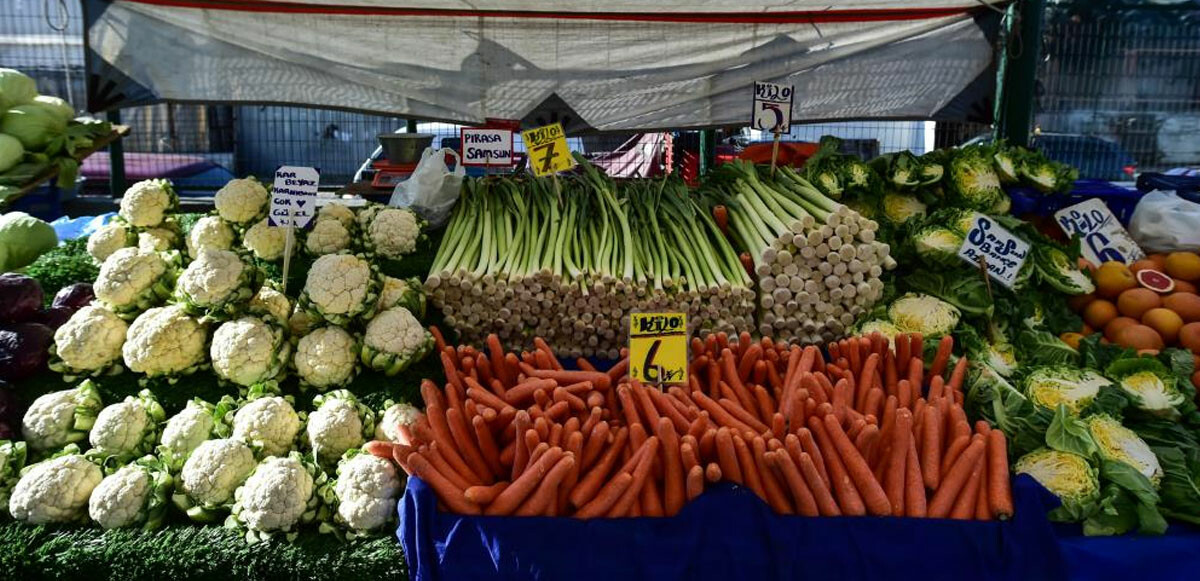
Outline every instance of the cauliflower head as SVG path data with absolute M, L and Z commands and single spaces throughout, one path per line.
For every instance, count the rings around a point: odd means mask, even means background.
M 315 410 L 309 414 L 306 428 L 309 444 L 318 463 L 325 465 L 332 465 L 348 450 L 359 447 L 369 438 L 373 436 L 375 417 L 373 411 L 359 402 L 353 394 L 344 389 L 329 392 L 315 397 L 313 403 Z
M 214 199 L 214 205 L 219 216 L 223 219 L 235 224 L 246 225 L 255 221 L 264 216 L 267 209 L 269 197 L 267 189 L 253 177 L 248 177 L 230 181 L 217 192 Z
M 404 426 L 410 426 L 416 423 L 422 412 L 410 404 L 401 402 L 399 403 L 391 403 L 380 415 L 376 425 L 374 439 L 409 445 L 411 443 L 400 428 Z
M 253 452 L 244 442 L 233 439 L 217 439 L 202 442 L 185 462 L 179 476 L 178 488 L 172 498 L 173 502 L 193 519 L 202 522 L 209 522 L 231 505 L 236 490 L 255 469 L 256 463 Z
M 317 326 L 323 322 L 321 318 L 313 315 L 304 309 L 297 303 L 287 321 L 289 331 L 293 337 L 301 337 L 311 332 Z
M 95 260 L 102 263 L 112 254 L 119 249 L 133 245 L 136 239 L 132 230 L 128 229 L 125 224 L 118 222 L 112 222 L 92 232 L 88 238 L 86 246 L 88 254 L 92 256 Z
M 401 478 L 392 462 L 369 454 L 348 455 L 339 463 L 334 491 L 337 501 L 336 521 L 359 535 L 378 531 L 391 520 L 395 513 L 397 500 L 403 485 Z
M 111 371 L 120 371 L 121 353 L 129 324 L 107 308 L 94 304 L 79 309 L 61 326 L 55 331 L 50 364 L 50 368 L 71 377 L 79 375 L 98 375 Z
M 137 244 L 140 250 L 148 251 L 161 252 L 170 250 L 174 248 L 178 241 L 178 236 L 176 232 L 168 228 L 156 227 L 143 231 L 138 234 Z
M 214 333 L 210 349 L 210 355 L 214 371 L 218 376 L 235 384 L 248 387 L 254 384 L 277 379 L 283 372 L 290 357 L 291 347 L 282 328 L 269 324 L 258 317 L 244 317 L 221 324 Z
M 164 465 L 152 456 L 148 456 L 135 463 L 124 466 L 102 480 L 93 490 L 88 505 L 88 514 L 103 530 L 139 526 L 148 531 L 158 528 L 162 523 L 174 479 Z
M 264 284 L 251 300 L 248 309 L 251 314 L 258 315 L 267 321 L 282 325 L 286 325 L 292 310 L 291 302 L 286 295 L 271 286 Z
M 149 377 L 165 376 L 169 378 L 194 372 L 205 362 L 207 334 L 206 327 L 198 320 L 189 316 L 181 305 L 170 306 L 150 309 L 141 315 L 130 325 L 122 351 L 125 364 L 132 371 L 145 374 Z
M 147 390 L 143 390 L 136 396 L 129 396 L 124 401 L 105 407 L 98 415 L 89 435 L 89 441 L 92 447 L 88 454 L 99 458 L 116 457 L 120 463 L 151 452 L 158 439 L 162 422 L 167 418 L 165 412 L 153 394 Z
M 264 460 L 236 492 L 236 499 L 231 516 L 232 522 L 248 529 L 247 541 L 263 540 L 267 535 L 257 535 L 253 533 L 287 532 L 302 522 L 309 522 L 316 516 L 319 499 L 314 493 L 325 480 L 324 475 L 313 465 L 305 462 L 300 454 L 294 452 L 284 457 L 274 457 Z
M 302 385 L 314 387 L 320 390 L 348 385 L 357 373 L 359 345 L 355 337 L 340 327 L 334 326 L 323 326 L 304 336 L 297 342 L 293 363 Z
M 164 180 L 145 180 L 134 184 L 125 192 L 120 201 L 118 215 L 131 226 L 139 228 L 145 228 L 157 226 L 162 223 L 167 213 L 174 211 L 178 204 L 178 199 L 170 183 Z
M 350 230 L 338 220 L 325 220 L 316 222 L 306 236 L 305 243 L 305 251 L 312 256 L 318 256 L 339 253 L 350 248 L 352 241 Z
M 335 220 L 341 223 L 347 229 L 352 228 L 355 224 L 356 217 L 354 211 L 346 205 L 334 202 L 326 204 L 319 209 L 315 219 L 317 223 L 328 220 Z
M 432 349 L 435 339 L 408 310 L 402 307 L 394 307 L 379 314 L 368 323 L 364 337 L 361 358 L 363 364 L 392 377 L 404 370 L 414 362 L 424 358 Z
M 258 259 L 272 261 L 282 258 L 285 249 L 286 239 L 286 229 L 270 226 L 268 219 L 264 218 L 247 229 L 243 236 L 243 245 Z
M 257 270 L 252 266 L 245 263 L 233 251 L 202 248 L 194 261 L 190 263 L 179 277 L 175 291 L 175 298 L 186 306 L 191 314 L 203 314 L 218 321 L 236 315 L 255 293 Z
M 426 296 L 421 281 L 416 278 L 402 279 L 383 275 L 379 299 L 376 306 L 376 314 L 397 306 L 405 308 L 419 318 L 424 317 L 426 310 Z
M 236 411 L 232 421 L 232 437 L 260 448 L 262 456 L 281 456 L 287 454 L 293 448 L 301 427 L 300 417 L 287 399 L 279 396 L 262 396 L 251 400 Z
M 172 470 L 178 470 L 198 446 L 212 436 L 217 428 L 214 419 L 214 406 L 202 400 L 194 399 L 189 401 L 183 410 L 168 419 L 163 429 L 157 454 Z
M 161 253 L 144 251 L 134 247 L 126 247 L 116 251 L 105 260 L 101 267 L 93 288 L 96 298 L 119 315 L 134 315 L 161 303 L 170 296 L 174 278 L 174 270 Z
M 379 284 L 377 270 L 363 258 L 345 254 L 332 254 L 318 257 L 310 267 L 299 301 L 313 314 L 335 324 L 344 325 L 367 313 L 377 300 Z
M 69 523 L 85 520 L 88 501 L 93 489 L 102 481 L 102 471 L 97 465 L 78 454 L 68 454 L 32 465 L 13 488 L 8 507 L 13 518 L 31 524 Z
M 235 234 L 230 224 L 217 216 L 205 216 L 197 221 L 188 233 L 186 243 L 189 255 L 195 257 L 202 248 L 210 247 L 222 250 L 230 250 L 233 246 Z
M 412 211 L 408 209 L 375 206 L 365 211 L 368 216 L 369 222 L 365 232 L 364 243 L 369 252 L 390 259 L 399 259 L 404 255 L 413 253 L 422 235 L 423 221 Z
M 0 518 L 7 514 L 10 494 L 13 487 L 19 479 L 20 473 L 25 466 L 28 456 L 28 446 L 24 441 L 0 441 Z
M 25 412 L 22 421 L 22 434 L 30 449 L 39 452 L 56 450 L 72 443 L 81 441 L 87 437 L 103 405 L 99 392 L 90 380 L 84 380 L 77 388 L 49 393 L 38 397 Z

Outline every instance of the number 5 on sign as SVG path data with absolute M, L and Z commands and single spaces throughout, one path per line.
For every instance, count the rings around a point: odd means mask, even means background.
M 540 176 L 550 175 L 570 169 L 576 165 L 575 161 L 570 152 L 564 132 L 560 122 L 549 125 L 521 132 L 528 152 L 531 167 L 535 175 Z
M 794 95 L 794 91 L 792 85 L 784 85 L 762 82 L 754 82 L 754 90 L 752 128 L 762 131 L 770 131 L 776 133 L 788 133 L 790 129 L 790 124 Z
M 688 380 L 687 372 L 688 366 L 687 356 L 688 340 L 686 313 L 631 313 L 630 320 L 629 349 L 629 371 L 631 378 L 647 383 L 662 384 L 686 384 Z

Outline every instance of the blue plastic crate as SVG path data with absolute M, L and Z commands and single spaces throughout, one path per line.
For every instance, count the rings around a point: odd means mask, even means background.
M 1067 195 L 1045 195 L 1032 188 L 1021 186 L 1006 187 L 1006 191 L 1012 199 L 1012 215 L 1034 215 L 1050 217 L 1059 210 L 1089 199 L 1096 198 L 1102 200 L 1123 225 L 1127 225 L 1142 194 L 1136 190 L 1119 186 L 1103 180 L 1077 180 L 1072 191 Z
M 62 190 L 51 183 L 31 192 L 13 201 L 8 208 L 12 211 L 21 211 L 46 221 L 51 221 L 63 215 L 62 202 Z

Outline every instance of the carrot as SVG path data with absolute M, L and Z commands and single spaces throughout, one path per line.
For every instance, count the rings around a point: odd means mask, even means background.
M 783 389 L 786 385 L 785 380 L 779 374 L 777 367 L 773 364 L 768 364 L 766 367 L 767 377 L 767 381 L 772 388 L 777 389 Z M 770 351 L 767 353 L 775 353 L 775 351 Z M 778 354 L 774 356 L 778 359 Z
M 975 515 L 977 502 L 976 498 L 978 494 L 982 479 L 982 470 L 985 465 L 984 458 L 982 454 L 976 457 L 967 481 L 955 500 L 949 517 L 958 520 L 969 520 Z
M 388 441 L 375 440 L 363 444 L 363 451 L 377 457 L 389 460 L 393 458 L 393 449 L 397 444 Z
M 736 399 L 741 406 L 746 409 L 753 409 L 753 401 L 740 378 L 737 368 L 736 356 L 731 350 L 726 349 L 721 352 L 720 365 L 723 378 L 734 394 Z
M 883 407 L 884 403 L 884 391 L 878 387 L 874 387 L 869 390 L 865 400 L 864 408 L 860 410 L 862 413 L 876 416 L 877 418 L 881 417 L 884 411 Z
M 757 418 L 752 411 L 743 408 L 737 403 L 726 398 L 721 398 L 718 403 L 723 408 L 732 416 L 744 424 L 756 433 L 761 433 L 769 431 L 769 427 Z
M 681 434 L 688 433 L 690 427 L 690 423 L 680 410 L 668 401 L 667 396 L 657 389 L 647 389 L 646 391 L 653 404 L 661 416 L 668 418 L 674 425 L 676 432 Z
M 558 383 L 553 380 L 545 379 L 528 379 L 508 389 L 503 397 L 504 401 L 516 407 L 529 399 L 535 397 L 536 392 L 545 389 L 552 389 L 558 386 Z
M 706 457 L 710 458 L 714 456 L 716 447 L 716 440 L 717 428 L 709 427 L 702 436 L 699 441 L 700 446 L 699 450 L 701 457 Z
M 990 432 L 987 436 L 987 460 L 988 464 L 987 499 L 991 514 L 997 519 L 1005 520 L 1011 517 L 1013 513 L 1013 502 L 1010 485 L 1006 438 L 1004 433 L 997 429 Z
M 819 473 L 827 488 L 832 489 L 832 481 L 829 473 L 826 468 L 826 463 L 823 455 L 814 438 L 814 432 L 806 428 L 800 428 L 796 433 L 798 443 L 801 451 L 808 454 L 814 462 Z M 798 459 L 798 454 L 793 453 L 794 457 Z M 813 419 L 810 415 L 809 424 Z
M 980 483 L 976 491 L 973 517 L 977 520 L 987 521 L 992 519 L 991 511 L 989 506 L 987 490 L 989 475 L 988 464 L 985 450 L 985 458 L 980 462 L 982 466 L 980 474 Z
M 598 517 L 609 513 L 613 506 L 629 487 L 632 483 L 633 477 L 628 473 L 623 472 L 616 475 L 605 484 L 600 490 L 575 512 L 574 518 L 585 519 Z
M 803 516 L 814 517 L 820 515 L 814 496 L 801 475 L 800 471 L 787 452 L 783 450 L 779 450 L 768 455 L 769 464 L 773 466 L 789 490 L 797 508 L 797 513 Z
M 860 430 L 854 441 L 855 448 L 858 449 L 864 460 L 868 460 L 868 466 L 871 466 L 868 459 L 872 457 L 875 448 L 878 447 L 881 434 L 877 425 L 868 423 L 864 428 Z M 882 480 L 878 479 L 882 484 Z
M 730 427 L 734 429 L 739 433 L 743 433 L 747 431 L 756 431 L 740 420 L 735 418 L 726 408 L 701 392 L 696 392 L 691 395 L 693 401 L 702 409 L 708 412 L 711 418 L 716 421 L 718 425 Z
M 767 390 L 762 384 L 754 386 L 754 390 L 755 402 L 757 406 L 758 417 L 763 421 L 764 425 L 770 422 L 776 408 L 775 404 Z
M 554 447 L 541 454 L 537 461 L 530 464 L 525 471 L 502 492 L 496 498 L 487 508 L 484 512 L 489 515 L 497 515 L 510 514 L 520 506 L 535 490 L 550 470 L 565 456 L 562 448 Z
M 716 224 L 723 234 L 728 235 L 728 228 L 729 218 L 726 206 L 719 204 L 713 206 L 712 211 L 713 218 Z
M 943 375 L 948 364 L 951 354 L 953 346 L 953 337 L 950 335 L 944 335 L 940 340 L 937 350 L 929 371 L 931 376 L 939 376 Z
M 927 499 L 924 487 L 914 438 L 910 438 L 906 458 L 906 466 L 904 484 L 905 507 L 904 512 L 905 516 L 922 518 L 927 516 Z
M 464 496 L 470 501 L 481 506 L 485 506 L 494 500 L 501 492 L 508 487 L 510 483 L 506 481 L 502 481 L 489 486 L 474 486 L 467 488 L 464 492 Z
M 755 463 L 763 488 L 766 493 L 766 499 L 769 505 L 779 514 L 794 514 L 794 508 L 784 493 L 785 482 L 782 486 L 775 473 L 770 469 L 766 459 L 766 447 L 765 442 L 761 436 L 755 436 L 751 442 L 751 447 Z
M 781 439 L 785 437 L 787 432 L 785 417 L 780 413 L 775 413 L 772 417 L 771 432 L 775 439 Z
M 827 416 L 824 425 L 825 431 L 842 463 L 847 474 L 852 480 L 855 487 L 860 494 L 866 508 L 872 515 L 885 515 L 891 513 L 891 506 L 881 486 L 875 479 L 870 469 L 866 463 L 835 418 Z
M 532 465 L 536 464 L 541 457 L 550 447 L 548 443 L 540 442 L 532 445 L 527 442 L 527 447 L 531 450 L 529 459 L 526 465 L 525 471 L 528 471 Z M 536 441 L 536 438 L 527 438 L 532 440 Z M 532 435 L 536 436 L 536 432 Z
M 499 412 L 509 408 L 513 408 L 513 406 L 484 388 L 472 379 L 468 379 L 469 383 L 473 384 L 465 391 L 468 398 L 475 401 L 480 404 L 490 407 Z
M 471 419 L 473 430 L 482 457 L 491 474 L 498 476 L 502 473 L 502 469 L 499 456 L 499 450 L 492 434 L 486 423 L 482 417 L 477 416 Z
M 564 388 L 560 388 L 553 389 L 552 396 L 552 400 L 556 403 L 565 401 L 569 406 L 570 409 L 577 412 L 581 412 L 589 408 L 582 398 L 572 394 Z
M 470 486 L 478 484 L 478 480 L 473 476 L 470 478 L 465 477 L 457 472 L 447 460 L 443 452 L 445 448 L 435 441 L 426 446 L 422 446 L 417 450 L 421 451 L 423 456 L 427 458 L 434 468 L 458 488 L 464 489 Z
M 820 448 L 828 452 L 824 456 L 826 466 L 831 483 L 830 488 L 836 493 L 839 506 L 844 513 L 851 516 L 861 516 L 866 514 L 864 503 L 830 437 L 827 433 L 824 418 L 832 418 L 832 423 L 837 423 L 836 417 L 828 415 L 821 418 L 815 417 L 810 417 L 809 422 L 810 429 Z
M 852 443 L 855 442 L 858 436 L 865 427 L 866 423 L 865 418 L 859 417 L 850 421 L 850 426 L 848 430 L 845 430 Z
M 479 506 L 469 501 L 465 498 L 463 489 L 456 486 L 441 473 L 423 456 L 418 452 L 412 452 L 407 459 L 408 464 L 416 471 L 416 475 L 431 486 L 441 501 L 454 512 L 462 514 L 477 514 L 481 512 Z
M 579 476 L 583 469 L 581 460 L 584 443 L 584 437 L 582 433 L 576 430 L 571 432 L 569 437 L 565 438 L 566 446 L 565 451 L 575 459 L 573 466 L 558 488 L 556 506 L 558 514 L 565 514 L 568 508 L 570 492 L 578 481 Z
M 954 438 L 941 459 L 940 469 L 943 474 L 947 473 L 959 456 L 966 448 L 970 442 L 970 435 L 959 435 Z
M 636 401 L 632 389 L 629 385 L 624 384 L 617 386 L 617 396 L 621 403 L 621 410 L 627 426 L 632 426 L 640 423 L 640 418 Z
M 738 435 L 733 435 L 733 442 L 739 466 L 742 472 L 742 476 L 744 480 L 744 485 L 751 489 L 760 498 L 766 500 L 767 495 L 762 483 L 757 467 L 755 463 L 753 454 L 743 438 Z
M 716 443 L 717 458 L 723 474 L 729 480 L 738 484 L 745 484 L 739 465 L 731 431 L 728 427 L 722 427 L 717 430 Z
M 526 446 L 526 441 L 524 435 L 530 427 L 531 421 L 529 414 L 525 411 L 521 409 L 514 418 L 513 423 L 515 428 L 516 436 L 514 440 L 515 444 L 515 453 L 512 468 L 511 480 L 514 480 L 523 472 L 529 457 L 529 454 L 532 450 Z
M 936 407 L 927 407 L 923 420 L 924 424 L 920 454 L 924 485 L 930 490 L 936 490 L 940 482 L 940 455 L 942 447 L 941 442 L 941 424 L 940 413 Z
M 897 334 L 895 341 L 895 354 L 898 374 L 902 376 L 906 374 L 911 357 L 910 344 L 910 338 L 908 334 Z
M 637 463 L 632 472 L 633 480 L 630 486 L 615 504 L 609 514 L 616 516 L 625 514 L 634 504 L 641 494 L 641 489 L 645 485 L 658 450 L 659 442 L 658 438 L 652 436 L 646 440 L 639 449 L 640 455 Z
M 666 418 L 659 418 L 657 432 L 663 453 L 664 491 L 664 511 L 667 516 L 673 516 L 679 512 L 685 501 L 685 476 L 680 447 L 679 438 L 671 421 Z
M 704 472 L 706 480 L 711 483 L 719 482 L 722 478 L 723 474 L 719 465 L 714 462 L 710 462 L 705 468 Z
M 557 489 L 562 481 L 575 465 L 575 458 L 569 454 L 563 454 L 545 475 L 535 489 L 516 510 L 513 514 L 517 516 L 535 516 L 549 512 L 554 513 L 556 509 L 557 495 Z
M 759 361 L 762 356 L 762 347 L 757 344 L 751 344 L 745 350 L 741 357 L 737 368 L 738 378 L 743 383 L 749 381 L 755 364 Z
M 680 459 L 684 470 L 688 471 L 694 466 L 699 466 L 700 464 L 696 449 L 699 445 L 689 436 L 684 436 L 680 445 Z
M 602 414 L 603 410 L 598 406 L 592 406 L 589 416 L 583 423 L 580 430 L 584 433 L 586 437 L 590 436 L 591 431 L 602 421 Z
M 959 358 L 947 383 L 948 387 L 956 391 L 961 391 L 969 366 L 968 357 L 964 355 Z
M 605 391 L 611 387 L 612 381 L 609 375 L 605 373 L 587 371 L 552 369 L 532 369 L 526 374 L 534 378 L 553 380 L 559 383 L 568 384 L 586 381 L 591 381 L 598 390 Z
M 447 413 L 438 405 L 427 404 L 426 416 L 429 420 L 432 436 L 431 441 L 439 443 L 443 457 L 455 472 L 473 484 L 478 483 L 491 483 L 490 481 L 484 482 L 484 478 L 468 464 L 456 445 L 456 437 L 452 435 L 450 426 L 447 419 Z
M 609 424 L 605 421 L 602 421 L 587 435 L 583 450 L 580 456 L 580 469 L 586 469 L 591 467 L 593 463 L 600 455 L 603 448 L 607 443 L 607 439 L 610 432 Z
M 952 467 L 940 484 L 928 506 L 928 515 L 935 518 L 944 518 L 950 515 L 955 501 L 962 491 L 971 475 L 975 470 L 977 462 L 983 455 L 985 448 L 985 444 L 982 436 L 977 435 L 972 437 L 972 441 L 957 459 Z
M 922 359 L 915 354 L 909 367 L 909 372 L 908 379 L 912 393 L 912 399 L 919 397 L 924 383 L 924 364 Z
M 615 364 L 604 374 L 608 376 L 610 383 L 615 383 L 619 381 L 627 375 L 629 366 L 629 360 L 627 356 L 620 360 Z
M 880 362 L 880 355 L 877 353 L 872 353 L 866 357 L 861 373 L 858 376 L 857 384 L 859 385 L 855 398 L 854 408 L 863 413 L 870 413 L 866 411 L 867 395 L 874 385 L 876 372 Z
M 614 441 L 595 464 L 578 483 L 571 492 L 569 496 L 570 503 L 574 506 L 580 508 L 595 495 L 607 478 L 611 471 L 613 466 L 623 450 L 628 439 L 628 429 L 622 426 L 616 433 Z
M 912 416 L 908 409 L 901 409 L 896 412 L 895 423 L 893 427 L 891 447 L 884 476 L 884 488 L 894 516 L 903 516 L 905 507 L 904 501 L 905 491 L 904 485 L 907 472 L 907 455 L 912 433 L 911 428 Z
M 640 448 L 648 437 L 648 435 L 642 424 L 639 423 L 629 426 L 629 440 L 631 447 L 635 449 Z
M 704 487 L 705 471 L 698 465 L 694 465 L 688 471 L 686 477 L 686 484 L 685 489 L 687 502 L 693 500 L 703 492 Z
M 818 472 L 818 467 L 812 458 L 806 453 L 801 453 L 797 465 L 805 481 L 812 493 L 820 516 L 839 516 L 843 513 L 834 498 L 829 487 Z
M 440 352 L 444 350 L 447 346 L 443 335 L 437 326 L 431 326 L 427 328 L 435 340 L 435 349 Z
M 889 350 L 885 352 L 884 373 L 884 389 L 885 395 L 895 395 L 899 377 L 895 353 Z
M 643 485 L 639 494 L 639 500 L 641 508 L 641 516 L 652 517 L 661 517 L 666 516 L 665 509 L 662 498 L 659 493 L 658 484 L 659 479 L 652 473 L 647 478 L 647 482 Z M 652 472 L 660 468 L 661 464 L 652 460 Z
M 636 380 L 633 380 L 631 386 L 631 392 L 645 421 L 644 422 L 648 429 L 654 429 L 657 425 L 661 416 L 648 393 L 649 389 Z

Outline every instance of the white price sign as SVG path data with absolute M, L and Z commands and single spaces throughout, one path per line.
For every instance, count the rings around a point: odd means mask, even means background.
M 505 129 L 486 129 L 462 128 L 460 132 L 461 140 L 461 157 L 463 166 L 510 167 L 513 163 L 513 131 Z
M 990 277 L 1006 287 L 1011 289 L 1030 250 L 1030 244 L 1014 235 L 985 214 L 976 213 L 972 220 L 972 226 L 958 252 L 959 257 L 974 266 L 979 266 L 981 257 L 986 263 L 986 267 Z
M 752 126 L 756 130 L 778 133 L 786 133 L 790 131 L 790 121 L 792 110 L 794 91 L 793 86 L 762 82 L 755 82 L 753 103 Z
M 270 226 L 304 228 L 312 221 L 316 211 L 316 200 L 320 177 L 318 168 L 298 166 L 281 166 L 275 171 L 269 213 L 269 222 Z
M 1113 213 L 1101 200 L 1094 198 L 1055 212 L 1055 218 L 1061 229 L 1069 236 L 1079 235 L 1081 239 L 1081 254 L 1095 265 L 1110 261 L 1118 261 L 1129 264 L 1145 257 L 1145 254 L 1119 222 Z

